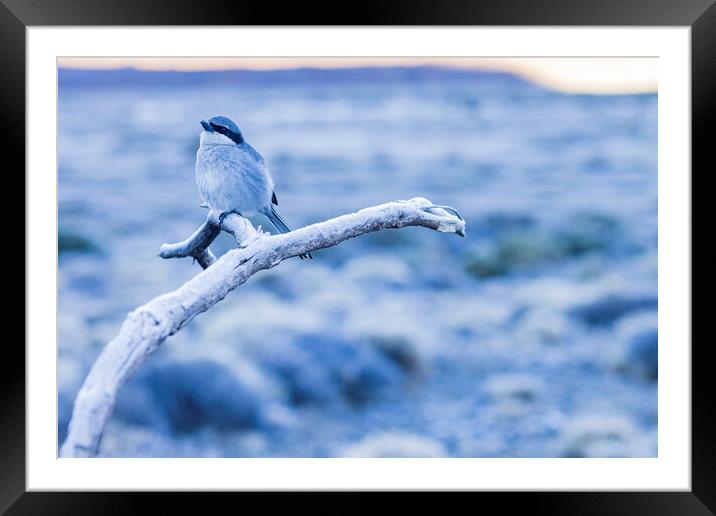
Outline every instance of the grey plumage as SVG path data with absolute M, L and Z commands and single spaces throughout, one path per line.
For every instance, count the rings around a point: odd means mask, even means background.
M 263 212 L 276 228 L 278 230 L 282 233 L 286 233 L 290 231 L 288 227 L 278 214 L 272 206 Z
M 196 182 L 203 203 L 221 213 L 236 212 L 243 216 L 249 217 L 262 212 L 280 233 L 288 233 L 290 229 L 274 209 L 274 205 L 278 205 L 271 176 L 263 158 L 253 147 L 246 142 L 237 125 L 230 118 L 218 116 L 201 122 L 203 129 L 196 161 Z M 300 258 L 312 258 L 311 253 L 305 253 Z

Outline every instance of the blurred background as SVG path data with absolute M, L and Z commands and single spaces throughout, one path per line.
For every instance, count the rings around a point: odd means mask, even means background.
M 178 287 L 201 270 L 191 259 L 163 260 L 157 257 L 160 244 L 186 238 L 205 218 L 193 179 L 200 120 L 221 114 L 235 119 L 247 140 L 264 156 L 272 172 L 284 220 L 294 228 L 384 202 L 420 196 L 457 208 L 468 222 L 465 239 L 416 227 L 366 235 L 315 253 L 312 262 L 292 259 L 258 274 L 166 342 L 123 388 L 101 444 L 100 457 L 649 457 L 657 456 L 657 106 L 656 59 L 62 59 L 59 63 L 59 283 L 58 440 L 64 440 L 74 398 L 91 365 L 131 309 Z M 236 245 L 224 234 L 211 247 L 219 255 Z M 253 221 L 268 230 L 268 221 L 258 215 Z

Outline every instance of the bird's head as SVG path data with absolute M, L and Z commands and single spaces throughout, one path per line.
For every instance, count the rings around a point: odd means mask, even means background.
M 216 116 L 206 121 L 202 120 L 201 123 L 203 130 L 200 136 L 201 144 L 222 144 L 227 145 L 244 143 L 244 139 L 238 126 L 234 121 L 227 117 L 221 116 Z

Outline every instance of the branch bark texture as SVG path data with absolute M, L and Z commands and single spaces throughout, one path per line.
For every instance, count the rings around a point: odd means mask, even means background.
M 159 255 L 164 258 L 194 257 L 205 270 L 174 291 L 159 296 L 128 314 L 118 333 L 107 345 L 95 362 L 76 397 L 67 437 L 60 450 L 60 457 L 91 457 L 97 455 L 103 430 L 111 415 L 117 394 L 122 385 L 167 338 L 180 330 L 195 317 L 211 308 L 255 273 L 278 265 L 281 261 L 308 252 L 336 245 L 343 241 L 369 232 L 413 226 L 419 226 L 464 236 L 465 222 L 453 208 L 438 206 L 423 198 L 416 198 L 406 201 L 390 202 L 298 229 L 286 234 L 269 236 L 256 230 L 249 221 L 235 214 L 221 216 L 211 211 L 205 223 L 185 241 L 174 244 L 163 244 Z M 228 252 L 217 261 L 208 247 L 222 229 L 236 236 L 239 247 Z

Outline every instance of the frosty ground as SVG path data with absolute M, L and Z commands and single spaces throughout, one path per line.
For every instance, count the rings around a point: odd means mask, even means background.
M 201 120 L 216 114 L 232 116 L 272 169 L 283 218 L 294 228 L 387 201 L 421 196 L 456 207 L 468 221 L 466 240 L 413 227 L 364 236 L 316 253 L 314 261 L 291 260 L 256 276 L 165 343 L 123 390 L 102 442 L 101 456 L 453 456 L 458 457 L 657 456 L 657 95 L 585 96 L 546 91 L 507 74 L 425 69 L 257 72 L 206 74 L 59 71 L 59 440 L 64 439 L 72 401 L 89 367 L 129 311 L 153 297 L 176 288 L 200 270 L 191 260 L 162 260 L 156 256 L 161 242 L 182 240 L 204 220 L 192 174 Z M 213 247 L 220 254 L 233 244 L 223 235 Z

